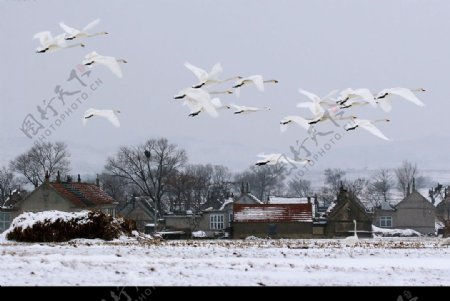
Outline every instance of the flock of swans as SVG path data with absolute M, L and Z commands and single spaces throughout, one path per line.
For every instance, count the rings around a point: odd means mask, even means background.
M 64 31 L 64 32 L 54 37 L 50 31 L 44 31 L 37 33 L 33 36 L 33 39 L 38 39 L 41 45 L 36 49 L 36 53 L 49 53 L 65 49 L 76 47 L 85 47 L 85 44 L 79 43 L 69 45 L 66 41 L 80 40 L 85 38 L 89 38 L 101 35 L 106 35 L 109 33 L 104 31 L 95 33 L 90 33 L 90 30 L 94 27 L 99 24 L 100 20 L 96 19 L 85 26 L 83 29 L 79 30 L 68 26 L 61 21 L 59 25 Z M 117 59 L 111 56 L 104 56 L 99 54 L 95 51 L 92 51 L 85 56 L 81 63 L 89 68 L 91 68 L 96 65 L 101 65 L 106 67 L 119 78 L 123 77 L 122 71 L 119 63 L 127 63 L 127 61 L 123 59 Z M 86 110 L 82 119 L 83 124 L 85 124 L 89 118 L 96 116 L 107 118 L 114 126 L 119 127 L 120 123 L 116 114 L 121 112 L 117 110 L 100 110 L 92 108 Z
M 280 122 L 280 131 L 285 132 L 291 124 L 296 124 L 306 129 L 309 134 L 313 125 L 330 120 L 338 121 L 345 120 L 349 121 L 344 128 L 348 132 L 359 128 L 366 130 L 377 137 L 385 140 L 389 140 L 373 123 L 390 122 L 388 118 L 373 120 L 363 119 L 352 115 L 340 116 L 352 108 L 370 105 L 374 109 L 379 107 L 385 112 L 390 112 L 392 108 L 392 100 L 394 96 L 399 96 L 419 106 L 425 106 L 413 92 L 425 92 L 423 88 L 415 89 L 396 87 L 383 90 L 375 94 L 366 88 L 353 89 L 349 88 L 340 91 L 334 90 L 322 98 L 310 92 L 300 89 L 299 92 L 308 98 L 311 102 L 299 102 L 296 107 L 309 109 L 314 116 L 306 117 L 295 115 L 284 116 Z M 199 81 L 190 87 L 182 90 L 173 98 L 178 99 L 184 99 L 184 105 L 188 106 L 190 110 L 189 116 L 196 116 L 202 112 L 206 112 L 213 117 L 218 117 L 217 109 L 228 108 L 235 108 L 234 114 L 247 113 L 271 109 L 267 107 L 262 108 L 241 106 L 233 104 L 222 104 L 219 98 L 212 98 L 211 94 L 235 94 L 239 97 L 241 87 L 253 85 L 263 93 L 265 83 L 278 83 L 278 80 L 263 80 L 262 75 L 254 75 L 246 77 L 236 76 L 225 79 L 219 79 L 223 70 L 220 63 L 215 64 L 209 73 L 202 69 L 186 62 L 185 67 L 192 71 Z M 292 159 L 280 154 L 258 154 L 263 159 L 257 160 L 256 165 L 272 165 L 278 163 L 287 163 L 305 165 L 311 161 L 305 158 Z M 233 80 L 236 80 L 230 91 L 208 91 L 204 88 Z M 338 96 L 334 97 L 338 92 Z
M 374 109 L 379 108 L 385 112 L 391 112 L 393 96 L 397 96 L 419 106 L 425 106 L 413 92 L 424 92 L 424 89 L 412 89 L 397 87 L 385 89 L 374 94 L 366 88 L 337 90 L 333 90 L 324 97 L 320 97 L 308 91 L 300 89 L 299 92 L 310 100 L 309 102 L 299 102 L 296 108 L 309 110 L 313 116 L 309 117 L 294 115 L 284 116 L 279 123 L 281 132 L 285 132 L 291 125 L 295 124 L 305 129 L 310 133 L 314 125 L 321 124 L 328 120 L 338 121 L 350 120 L 343 128 L 347 131 L 363 129 L 384 140 L 390 140 L 373 124 L 380 122 L 390 122 L 388 118 L 373 120 L 363 119 L 353 115 L 341 116 L 345 113 L 356 107 L 370 106 Z M 197 80 L 192 86 L 182 89 L 173 99 L 178 100 L 183 100 L 183 104 L 190 109 L 188 116 L 194 117 L 204 112 L 213 117 L 219 117 L 218 110 L 225 109 L 234 109 L 233 114 L 247 114 L 271 109 L 267 107 L 251 107 L 232 103 L 224 104 L 219 98 L 214 96 L 220 94 L 234 94 L 239 99 L 242 87 L 255 86 L 258 91 L 263 92 L 267 83 L 279 83 L 276 79 L 264 80 L 263 75 L 253 75 L 245 77 L 239 75 L 224 79 L 220 77 L 223 71 L 221 64 L 216 62 L 209 72 L 188 62 L 183 65 L 194 74 Z M 36 49 L 36 53 L 48 53 L 63 49 L 86 46 L 82 43 L 68 45 L 66 42 L 108 34 L 108 32 L 89 33 L 101 21 L 97 19 L 89 23 L 81 30 L 70 27 L 61 22 L 60 26 L 65 32 L 54 37 L 49 30 L 34 34 L 33 39 L 38 39 L 41 45 Z M 128 62 L 123 59 L 117 59 L 111 56 L 102 56 L 94 50 L 85 56 L 81 63 L 89 68 L 96 65 L 103 65 L 119 78 L 123 77 L 120 64 Z M 304 158 L 291 159 L 281 154 L 258 154 L 261 159 L 257 161 L 255 165 L 273 165 L 279 163 L 287 163 L 303 165 L 308 164 L 311 160 Z M 110 109 L 98 110 L 90 107 L 84 114 L 82 121 L 85 125 L 87 120 L 95 116 L 104 117 L 118 128 L 120 124 L 117 114 L 121 111 Z M 222 91 L 211 91 L 210 87 L 231 81 L 235 81 L 229 90 Z M 339 91 L 339 95 L 335 96 Z
M 390 120 L 386 118 L 382 119 L 372 120 L 363 119 L 353 115 L 343 116 L 339 116 L 343 113 L 347 112 L 350 108 L 370 105 L 373 109 L 379 107 L 385 112 L 390 112 L 392 108 L 391 100 L 393 96 L 399 96 L 423 108 L 424 104 L 416 96 L 413 92 L 424 92 L 425 90 L 421 88 L 417 89 L 411 89 L 396 87 L 383 90 L 376 94 L 372 94 L 367 88 L 353 89 L 349 88 L 342 90 L 337 98 L 332 97 L 339 91 L 335 90 L 321 98 L 313 93 L 300 89 L 299 92 L 311 100 L 310 102 L 302 102 L 297 104 L 297 108 L 306 108 L 310 110 L 314 117 L 307 118 L 300 116 L 286 116 L 280 122 L 280 131 L 285 132 L 290 124 L 296 124 L 304 128 L 309 131 L 312 125 L 320 123 L 332 119 L 337 121 L 342 120 L 351 120 L 346 125 L 345 130 L 350 131 L 359 128 L 366 130 L 377 137 L 386 140 L 390 140 L 373 124 L 379 122 L 389 122 Z

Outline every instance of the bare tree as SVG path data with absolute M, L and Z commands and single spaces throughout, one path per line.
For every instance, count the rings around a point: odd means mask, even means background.
M 418 169 L 417 165 L 410 162 L 406 160 L 404 160 L 401 165 L 401 166 L 395 169 L 395 173 L 397 180 L 397 185 L 399 189 L 403 192 L 404 197 L 406 197 L 408 193 L 408 187 L 412 187 L 413 181 L 413 179 L 417 177 L 419 172 Z
M 193 202 L 193 193 L 195 185 L 195 181 L 194 177 L 184 170 L 180 171 L 177 170 L 168 180 L 167 184 L 168 190 L 168 196 L 170 211 L 180 213 L 180 211 L 184 211 L 188 210 Z
M 339 191 L 341 184 L 344 180 L 345 174 L 346 174 L 344 170 L 338 169 L 331 169 L 329 168 L 324 171 L 325 179 L 325 183 L 328 187 L 328 191 L 329 190 L 331 194 L 336 195 Z
M 51 177 L 56 175 L 58 171 L 63 175 L 67 174 L 70 170 L 70 162 L 69 160 L 70 154 L 65 143 L 61 142 L 49 142 L 45 143 L 37 143 L 28 151 L 20 155 L 12 161 L 10 163 L 10 169 L 15 172 L 21 175 L 30 183 L 36 187 L 40 184 L 44 182 L 46 172 L 48 172 Z
M 380 196 L 383 201 L 386 202 L 389 198 L 389 193 L 393 186 L 393 180 L 391 172 L 389 169 L 380 169 L 374 174 L 373 179 L 371 183 L 371 191 L 378 196 Z M 376 206 L 380 204 L 374 204 Z
M 115 200 L 122 204 L 126 203 L 132 195 L 136 193 L 137 188 L 125 178 L 103 172 L 99 177 L 100 181 L 102 184 L 102 189 L 110 196 Z
M 170 182 L 171 193 L 168 195 L 172 204 L 179 208 L 184 206 L 184 210 L 193 210 L 195 213 L 201 211 L 202 207 L 206 205 L 215 207 L 222 204 L 229 194 L 231 186 L 231 175 L 226 167 L 218 165 L 215 166 L 209 164 L 205 165 L 189 165 L 184 168 L 184 170 L 177 173 Z
M 176 144 L 171 144 L 164 137 L 159 139 L 151 139 L 143 144 L 133 147 L 121 147 L 115 156 L 108 158 L 105 170 L 111 174 L 121 177 L 128 180 L 136 186 L 143 195 L 150 197 L 157 207 L 159 215 L 163 213 L 162 200 L 168 190 L 167 183 L 171 176 L 186 163 L 187 159 L 186 153 L 183 149 L 179 149 Z
M 232 178 L 231 173 L 227 167 L 220 165 L 213 165 L 213 172 L 211 180 L 210 193 L 210 198 L 217 201 L 222 204 L 229 197 L 232 184 L 231 180 Z
M 13 173 L 5 167 L 0 168 L 0 206 L 4 202 L 9 195 L 12 190 L 18 188 L 18 183 L 15 178 Z
M 363 178 L 358 178 L 354 180 L 347 180 L 343 182 L 346 184 L 344 184 L 347 189 L 351 192 L 359 199 L 365 199 L 365 194 L 366 196 L 368 185 L 369 187 L 369 182 L 367 179 Z
M 306 197 L 310 195 L 312 191 L 311 185 L 311 181 L 307 180 L 301 178 L 296 176 L 288 182 L 288 190 L 290 195 L 294 195 L 300 197 Z
M 266 202 L 269 195 L 272 194 L 280 194 L 284 186 L 283 182 L 285 178 L 286 166 L 283 164 L 275 164 L 277 165 L 252 166 L 247 170 L 240 174 L 236 175 L 235 182 L 248 182 L 250 185 L 250 189 L 261 201 Z

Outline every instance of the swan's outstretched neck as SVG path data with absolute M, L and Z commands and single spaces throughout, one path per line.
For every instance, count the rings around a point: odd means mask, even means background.
M 106 35 L 110 33 L 106 32 L 97 32 L 99 33 L 89 34 L 88 33 L 87 37 L 92 37 L 100 35 Z
M 426 92 L 426 90 L 422 88 L 417 88 L 415 89 L 411 89 L 411 91 L 416 92 Z
M 278 80 L 272 79 L 270 80 L 264 80 L 263 83 L 278 83 Z
M 233 91 L 229 90 L 224 90 L 226 91 L 212 91 L 208 93 L 210 94 L 233 94 Z
M 81 43 L 77 43 L 79 44 L 75 44 L 64 47 L 64 48 L 68 48 L 79 47 L 79 46 L 84 48 L 85 46 L 85 44 Z
M 390 119 L 379 119 L 371 121 L 371 123 L 382 122 L 390 122 Z
M 128 63 L 126 60 L 122 59 L 118 59 L 115 61 L 122 63 Z
M 244 78 L 241 76 L 234 76 L 220 81 L 220 82 L 224 82 L 236 80 Z

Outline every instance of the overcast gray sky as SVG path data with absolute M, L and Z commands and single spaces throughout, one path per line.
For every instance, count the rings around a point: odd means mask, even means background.
M 289 146 L 306 138 L 306 133 L 301 127 L 291 127 L 285 134 L 279 131 L 279 120 L 286 115 L 308 115 L 295 107 L 298 102 L 307 100 L 297 92 L 300 87 L 322 96 L 333 89 L 366 87 L 374 92 L 390 87 L 426 88 L 427 92 L 418 96 L 427 106 L 422 108 L 398 98 L 389 114 L 368 107 L 355 111 L 356 115 L 367 119 L 390 118 L 391 124 L 379 124 L 380 129 L 394 141 L 385 142 L 362 130 L 346 135 L 319 159 L 315 167 L 393 167 L 404 158 L 418 162 L 421 168 L 450 168 L 447 156 L 450 142 L 447 130 L 449 126 L 450 91 L 448 83 L 450 68 L 450 2 L 433 0 L 339 1 L 260 0 L 116 1 L 27 1 L 1 0 L 0 5 L 0 35 L 2 39 L 0 81 L 0 140 L 2 152 L 0 164 L 4 164 L 31 146 L 32 142 L 20 129 L 27 114 L 32 114 L 39 120 L 38 106 L 56 96 L 54 89 L 58 84 L 67 92 L 85 89 L 74 80 L 67 81 L 70 73 L 88 52 L 95 50 L 101 54 L 126 59 L 129 63 L 123 66 L 124 77 L 120 80 L 103 67 L 94 68 L 86 83 L 100 78 L 102 83 L 47 139 L 67 141 L 72 153 L 73 173 L 99 172 L 107 156 L 116 152 L 119 146 L 141 143 L 148 138 L 164 137 L 186 149 L 192 163 L 210 163 L 226 165 L 235 171 L 244 169 L 254 162 L 259 152 L 282 152 L 292 156 Z M 187 118 L 188 109 L 171 98 L 181 89 L 197 82 L 195 76 L 182 65 L 186 61 L 208 70 L 218 61 L 224 68 L 223 76 L 262 74 L 266 78 L 277 78 L 280 84 L 267 86 L 264 94 L 251 87 L 243 89 L 239 100 L 233 95 L 221 97 L 222 101 L 254 106 L 270 106 L 273 110 L 240 117 L 223 110 L 216 120 L 203 113 L 195 118 Z M 49 54 L 36 54 L 37 41 L 31 37 L 39 31 L 48 30 L 55 34 L 62 32 L 58 24 L 61 20 L 72 27 L 81 28 L 98 17 L 101 21 L 94 31 L 109 31 L 109 35 L 83 40 L 86 48 L 73 48 Z M 103 120 L 94 120 L 83 127 L 81 120 L 83 112 L 90 107 L 119 109 L 122 127 L 115 128 Z M 327 141 L 328 137 L 319 137 L 319 148 L 309 141 L 309 150 L 315 154 Z M 67 108 L 56 98 L 53 103 L 59 115 Z M 343 131 L 328 123 L 322 131 Z M 75 100 L 76 96 L 65 96 L 66 107 Z

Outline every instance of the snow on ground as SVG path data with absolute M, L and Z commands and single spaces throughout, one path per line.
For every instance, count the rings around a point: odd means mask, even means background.
M 29 285 L 48 286 L 53 285 L 72 286 L 76 285 L 93 286 L 117 286 L 130 285 L 148 286 L 231 285 L 235 286 L 252 285 L 294 285 L 309 286 L 338 285 L 365 286 L 369 285 L 400 286 L 435 285 L 446 286 L 450 285 L 450 248 L 438 246 L 439 238 L 385 238 L 363 239 L 354 247 L 346 246 L 342 240 L 189 240 L 165 241 L 158 243 L 143 243 L 131 238 L 124 238 L 110 242 L 80 239 L 64 243 L 28 244 L 0 240 L 0 249 L 2 264 L 0 271 L 0 286 Z

